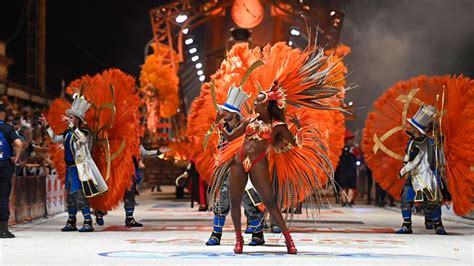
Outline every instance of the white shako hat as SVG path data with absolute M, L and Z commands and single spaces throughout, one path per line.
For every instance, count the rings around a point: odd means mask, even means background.
M 66 110 L 66 114 L 69 115 L 73 115 L 79 118 L 84 122 L 85 113 L 87 112 L 91 105 L 84 97 L 85 96 L 79 96 L 79 94 L 77 93 L 73 95 L 73 101 L 72 105 L 70 109 Z
M 229 90 L 227 99 L 224 105 L 218 105 L 219 110 L 226 110 L 230 112 L 237 113 L 240 115 L 240 110 L 243 104 L 249 99 L 249 95 L 239 88 L 232 85 L 230 89 Z
M 426 133 L 425 131 L 432 122 L 436 114 L 436 109 L 434 106 L 428 105 L 422 105 L 418 110 L 415 115 L 411 118 L 407 119 L 409 123 L 417 129 L 423 134 L 427 134 Z

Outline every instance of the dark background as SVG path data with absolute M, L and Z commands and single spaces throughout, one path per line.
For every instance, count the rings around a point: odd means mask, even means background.
M 422 74 L 432 75 L 459 74 L 474 77 L 474 0 L 338 0 L 325 2 L 346 14 L 340 41 L 352 47 L 352 53 L 348 56 L 346 61 L 351 72 L 349 80 L 359 86 L 356 90 L 350 92 L 347 98 L 363 109 L 357 111 L 357 120 L 347 123 L 353 130 L 362 128 L 367 113 L 371 108 L 373 101 L 398 80 L 403 80 Z M 86 74 L 94 74 L 106 68 L 117 67 L 130 74 L 138 76 L 140 66 L 143 62 L 144 46 L 152 36 L 148 10 L 167 1 L 134 1 L 130 0 L 72 1 L 49 0 L 47 4 L 47 67 L 47 91 L 54 95 L 58 95 L 62 78 L 67 82 Z M 0 40 L 9 40 L 6 54 L 16 61 L 10 68 L 10 79 L 21 84 L 26 84 L 26 35 L 25 24 L 21 28 L 22 12 L 28 0 L 24 1 L 1 1 L 0 8 L 3 12 L 0 18 Z

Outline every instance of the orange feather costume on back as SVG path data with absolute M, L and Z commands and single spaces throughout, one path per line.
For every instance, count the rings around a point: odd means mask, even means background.
M 135 79 L 117 69 L 110 69 L 91 77 L 87 75 L 70 83 L 67 94 L 81 93 L 92 105 L 85 118 L 88 128 L 94 136 L 94 144 L 91 152 L 95 162 L 101 173 L 106 180 L 109 189 L 108 192 L 90 199 L 91 208 L 107 211 L 117 206 L 122 199 L 125 192 L 132 184 L 132 177 L 135 172 L 132 156 L 138 157 L 140 141 L 139 116 L 139 100 L 135 86 Z M 56 133 L 66 130 L 66 125 L 61 121 L 61 117 L 70 106 L 69 102 L 63 99 L 56 99 L 50 107 L 47 117 L 50 125 Z M 50 148 L 51 157 L 59 176 L 64 180 L 65 175 L 64 156 L 62 145 L 52 144 Z
M 474 137 L 472 133 L 474 129 L 474 80 L 461 76 L 436 76 L 432 77 L 421 76 L 405 81 L 398 82 L 374 102 L 374 111 L 369 113 L 364 130 L 362 148 L 364 152 L 366 162 L 371 169 L 375 180 L 378 184 L 396 198 L 400 198 L 400 193 L 406 180 L 398 179 L 398 173 L 402 165 L 406 144 L 409 138 L 405 133 L 406 119 L 412 117 L 421 105 L 428 104 L 436 107 L 439 113 L 436 122 L 440 128 L 439 132 L 443 141 L 445 167 L 445 177 L 448 189 L 451 194 L 453 207 L 456 214 L 465 215 L 474 208 Z
M 229 88 L 234 84 L 241 84 L 241 89 L 251 96 L 241 114 L 249 118 L 253 101 L 263 88 L 269 88 L 276 79 L 283 90 L 288 104 L 286 110 L 286 118 L 296 118 L 301 126 L 302 146 L 289 148 L 283 143 L 274 143 L 268 154 L 270 178 L 278 182 L 278 202 L 281 208 L 294 207 L 304 201 L 322 204 L 321 189 L 333 181 L 332 159 L 336 162 L 343 145 L 344 119 L 338 107 L 343 96 L 344 85 L 338 84 L 336 68 L 341 62 L 330 56 L 324 56 L 323 49 L 310 48 L 304 51 L 292 48 L 284 43 L 277 43 L 272 46 L 268 45 L 262 49 L 258 47 L 250 49 L 247 44 L 241 43 L 235 45 L 228 53 L 221 66 L 211 78 L 214 84 L 206 83 L 202 87 L 200 96 L 193 102 L 188 120 L 188 129 L 187 134 L 191 142 L 197 168 L 203 178 L 210 181 L 211 207 L 216 199 L 230 160 L 240 148 L 244 140 L 243 136 L 231 142 L 223 150 L 216 150 L 219 136 L 212 126 L 216 116 L 215 104 L 225 102 Z M 253 70 L 245 83 L 241 82 L 249 68 L 259 60 L 264 62 L 263 66 L 258 67 Z M 330 138 L 331 132 L 341 130 L 340 139 Z M 291 132 L 296 134 L 296 126 L 289 122 L 288 126 Z M 333 140 L 336 148 L 329 150 Z M 328 121 L 338 121 L 335 125 Z

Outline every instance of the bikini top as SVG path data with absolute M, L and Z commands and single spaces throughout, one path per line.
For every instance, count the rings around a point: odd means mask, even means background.
M 270 124 L 264 123 L 264 122 L 260 120 L 254 119 L 247 126 L 245 132 L 246 136 L 250 139 L 261 140 L 271 140 L 272 136 L 272 128 L 279 125 L 285 124 L 284 122 L 280 121 L 275 121 Z

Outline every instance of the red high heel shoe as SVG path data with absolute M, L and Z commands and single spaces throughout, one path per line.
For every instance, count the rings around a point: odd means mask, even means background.
M 244 239 L 243 239 L 242 235 L 236 235 L 236 242 L 234 250 L 234 254 L 242 254 L 243 252 Z
M 282 232 L 285 238 L 285 242 L 287 249 L 287 253 L 290 254 L 297 254 L 297 250 L 291 236 L 289 230 Z

